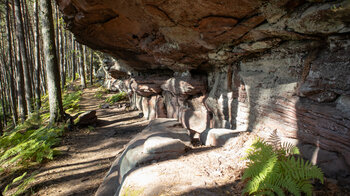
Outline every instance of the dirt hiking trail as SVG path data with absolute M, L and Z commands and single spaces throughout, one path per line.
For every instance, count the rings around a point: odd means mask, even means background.
M 101 99 L 95 98 L 96 87 L 92 87 L 83 90 L 82 98 L 80 104 L 81 111 L 97 110 L 98 121 L 95 128 L 90 127 L 66 132 L 62 141 L 62 145 L 58 148 L 63 152 L 59 157 L 43 165 L 40 169 L 35 181 L 32 186 L 32 195 L 69 196 L 78 195 L 85 196 L 94 194 L 101 183 L 105 175 L 118 153 L 121 153 L 125 145 L 140 131 L 147 126 L 148 122 L 139 116 L 140 111 L 132 111 L 128 112 L 121 108 L 115 106 L 105 109 L 100 109 L 99 105 L 104 103 L 105 98 Z M 105 95 L 110 96 L 111 94 Z

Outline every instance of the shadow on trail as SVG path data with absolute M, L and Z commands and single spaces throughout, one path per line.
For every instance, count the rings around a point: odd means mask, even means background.
M 132 117 L 128 117 L 120 119 L 112 120 L 104 120 L 98 119 L 97 124 L 97 126 L 102 127 L 118 123 L 125 121 L 136 120 L 136 119 L 140 119 L 140 117 L 138 116 L 134 116 Z
M 44 187 L 47 187 L 51 185 L 56 185 L 63 182 L 77 180 L 82 179 L 81 182 L 85 181 L 89 179 L 93 179 L 96 176 L 108 170 L 109 166 L 106 166 L 95 170 L 79 173 L 71 175 L 66 175 L 61 177 L 48 180 L 45 181 L 34 185 L 35 186 L 30 187 L 31 190 L 35 192 Z M 80 194 L 81 192 L 85 192 L 86 194 L 86 190 L 82 190 L 80 186 L 79 190 Z M 93 189 L 98 188 L 98 184 L 97 186 Z
M 137 124 L 137 125 L 122 127 L 115 129 L 115 133 L 114 136 L 124 135 L 125 134 L 136 134 L 140 132 L 148 126 L 146 125 L 144 125 L 140 124 L 142 125 Z
M 90 165 L 94 163 L 107 160 L 115 158 L 113 157 L 115 156 L 111 156 L 109 157 L 103 158 L 91 160 L 92 161 L 85 161 L 76 163 L 68 164 L 60 166 L 56 166 L 47 168 L 44 170 L 51 170 L 59 168 L 68 167 L 80 165 Z
M 54 171 L 55 172 L 50 172 L 50 174 L 63 174 L 67 172 L 77 171 L 86 169 L 90 168 L 103 164 L 107 164 L 109 163 L 111 158 L 113 158 L 114 157 L 110 157 L 110 158 L 108 158 L 101 160 L 100 161 L 93 164 L 85 164 L 77 165 L 80 167 L 70 168 L 69 167 L 64 169 L 64 170 L 56 172 Z M 40 174 L 35 177 L 37 178 L 41 177 L 47 174 Z
M 66 132 L 61 145 L 68 150 L 62 150 L 63 154 L 57 156 L 55 160 L 48 163 L 53 163 L 53 165 L 44 165 L 39 169 L 40 173 L 36 176 L 37 182 L 32 184 L 28 189 L 36 192 L 47 193 L 51 195 L 93 195 L 98 188 L 102 180 L 116 156 L 124 150 L 124 146 L 138 133 L 142 131 L 149 123 L 138 116 L 138 112 L 118 110 L 110 110 L 108 114 L 100 111 L 97 114 L 99 119 L 94 130 L 90 130 L 84 128 Z
M 123 110 L 116 111 L 112 108 L 107 108 L 109 109 L 100 109 L 98 112 L 98 117 L 101 118 L 105 118 L 114 117 L 119 115 L 126 114 L 132 112 L 131 110 L 130 112 Z

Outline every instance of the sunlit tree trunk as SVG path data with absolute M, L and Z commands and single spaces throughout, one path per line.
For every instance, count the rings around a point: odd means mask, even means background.
M 81 44 L 79 44 L 81 53 L 80 58 L 80 75 L 82 88 L 86 88 L 86 84 L 85 69 L 86 59 L 85 54 L 86 54 L 85 50 L 86 51 L 85 47 Z
M 93 50 L 90 50 L 91 54 L 90 61 L 90 84 L 93 85 Z
M 60 31 L 59 17 L 58 6 L 54 5 L 52 6 L 56 9 L 52 10 L 54 11 L 55 19 L 55 23 L 53 24 L 57 25 L 55 27 L 56 32 L 55 35 L 56 41 L 56 45 L 57 49 L 56 47 L 57 61 L 59 66 L 61 65 L 60 52 L 60 34 L 59 29 Z
M 66 57 L 67 59 L 66 55 L 65 50 L 67 50 L 66 37 L 64 34 L 62 26 L 61 27 L 60 32 L 61 42 L 60 46 L 61 60 L 61 80 L 62 88 L 63 90 L 66 82 Z
M 75 78 L 76 66 L 76 44 L 72 35 L 72 80 L 75 81 L 76 77 Z
M 61 91 L 60 84 L 59 65 L 58 65 L 56 49 L 53 19 L 52 12 L 51 0 L 40 0 L 40 15 L 42 27 L 42 35 L 43 41 L 44 57 L 46 66 L 47 84 L 49 97 L 50 111 L 50 125 L 52 125 L 56 122 L 61 122 L 64 118 L 64 113 L 62 105 Z

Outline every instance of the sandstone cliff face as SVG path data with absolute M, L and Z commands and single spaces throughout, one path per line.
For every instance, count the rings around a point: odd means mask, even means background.
M 124 72 L 132 77 L 125 81 L 135 107 L 144 111 L 145 117 L 150 119 L 163 117 L 176 118 L 193 133 L 200 133 L 209 128 L 224 128 L 255 131 L 265 138 L 276 128 L 280 136 L 298 144 L 304 156 L 319 164 L 329 176 L 350 182 L 350 1 L 332 1 L 258 0 L 254 1 L 242 0 L 168 0 L 134 0 L 122 1 L 100 0 L 58 0 L 60 8 L 70 29 L 82 43 L 110 54 L 117 58 L 118 63 L 112 66 L 114 73 Z

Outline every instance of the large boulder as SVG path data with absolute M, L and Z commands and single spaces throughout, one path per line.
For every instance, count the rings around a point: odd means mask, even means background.
M 174 119 L 158 119 L 150 122 L 148 126 L 132 140 L 128 143 L 123 153 L 117 157 L 102 183 L 96 193 L 96 196 L 117 195 L 120 190 L 124 178 L 134 170 L 141 165 L 149 164 L 153 161 L 158 161 L 164 159 L 172 159 L 181 156 L 190 145 L 190 139 L 187 130 L 181 127 L 181 125 Z
M 96 111 L 94 110 L 90 111 L 88 111 L 78 115 L 76 119 L 74 121 L 75 126 L 83 126 L 92 125 L 96 123 L 97 121 Z

